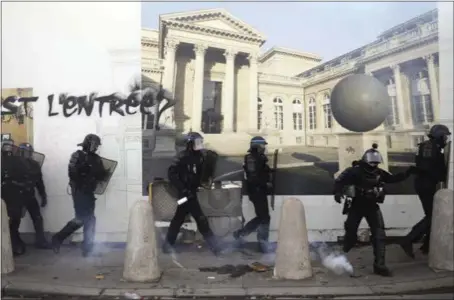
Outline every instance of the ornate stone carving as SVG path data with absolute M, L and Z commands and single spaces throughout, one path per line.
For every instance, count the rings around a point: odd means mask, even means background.
M 247 60 L 248 59 L 250 63 L 257 63 L 258 57 L 257 53 L 251 53 L 247 56 Z
M 236 56 L 238 52 L 231 49 L 226 49 L 224 53 L 223 54 L 226 59 L 227 60 L 231 60 L 235 59 Z
M 205 55 L 206 51 L 208 48 L 208 46 L 204 44 L 195 44 L 194 47 L 194 51 L 196 55 Z
M 390 68 L 395 72 L 400 72 L 400 65 L 398 64 L 394 64 L 396 65 L 391 65 Z
M 180 43 L 176 40 L 168 39 L 165 42 L 165 52 L 171 51 L 175 52 L 179 44 Z
M 425 60 L 427 64 L 431 64 L 431 63 L 433 64 L 435 60 L 435 55 L 433 54 L 428 55 L 424 56 L 424 60 Z

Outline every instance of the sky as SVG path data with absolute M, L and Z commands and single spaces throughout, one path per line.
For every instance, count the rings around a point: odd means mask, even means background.
M 392 27 L 433 9 L 437 6 L 437 2 L 281 2 L 144 2 L 142 6 L 142 26 L 147 28 L 158 29 L 159 15 L 162 14 L 205 9 L 224 8 L 236 17 L 249 24 L 261 32 L 267 37 L 267 41 L 262 47 L 263 52 L 274 46 L 283 47 L 319 55 L 326 61 L 360 47 L 375 40 L 376 37 L 384 31 Z

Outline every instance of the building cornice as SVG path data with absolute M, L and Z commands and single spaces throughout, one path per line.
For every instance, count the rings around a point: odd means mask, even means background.
M 280 54 L 293 57 L 301 58 L 309 61 L 320 62 L 323 58 L 319 56 L 311 53 L 307 53 L 285 48 L 277 47 L 273 47 L 267 51 L 260 56 L 259 58 L 259 62 L 262 63 L 265 61 L 274 54 Z
M 357 61 L 348 61 L 343 64 L 339 66 L 333 67 L 332 69 L 326 70 L 321 73 L 314 74 L 313 77 L 300 78 L 302 81 L 302 86 L 307 87 L 318 84 L 340 77 L 357 72 L 360 68 Z
M 162 22 L 169 28 L 191 32 L 199 33 L 205 35 L 213 36 L 235 40 L 257 45 L 261 45 L 266 41 L 256 36 L 242 34 L 216 28 L 205 26 L 189 23 L 182 22 L 171 20 L 167 20 Z
M 267 84 L 281 86 L 288 86 L 301 88 L 302 86 L 301 81 L 299 78 L 286 76 L 271 74 L 262 73 L 258 73 L 258 80 L 260 84 Z
M 193 11 L 178 13 L 165 14 L 160 16 L 160 20 L 163 21 L 175 20 L 175 21 L 192 23 L 200 21 L 215 20 L 226 20 L 232 27 L 246 35 L 252 35 L 264 41 L 266 40 L 266 37 L 259 31 L 250 25 L 235 17 L 225 9 L 221 8 L 215 9 L 209 9 L 205 10 Z

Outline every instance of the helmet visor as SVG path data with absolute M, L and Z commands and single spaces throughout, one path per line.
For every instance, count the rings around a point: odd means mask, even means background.
M 204 148 L 204 142 L 203 138 L 195 138 L 193 141 L 193 149 L 197 151 L 203 150 Z
M 373 165 L 377 165 L 381 163 L 383 163 L 383 159 L 381 155 L 378 151 L 371 151 L 366 153 L 365 154 L 363 160 L 367 163 Z

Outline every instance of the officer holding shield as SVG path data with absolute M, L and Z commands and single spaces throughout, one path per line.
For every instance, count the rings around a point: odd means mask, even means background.
M 32 145 L 28 143 L 23 143 L 19 145 L 19 152 L 24 161 L 27 168 L 26 172 L 30 179 L 30 184 L 24 188 L 24 204 L 26 209 L 29 213 L 32 220 L 36 235 L 35 242 L 35 247 L 42 249 L 50 249 L 50 246 L 45 237 L 44 232 L 43 218 L 40 210 L 40 206 L 35 196 L 35 187 L 36 187 L 41 198 L 41 207 L 45 207 L 47 204 L 47 198 L 41 170 L 41 167 L 38 162 L 33 159 L 34 150 Z
M 71 155 L 68 167 L 69 183 L 73 200 L 75 212 L 75 217 L 71 220 L 57 233 L 52 238 L 52 246 L 55 253 L 58 253 L 61 245 L 64 240 L 77 230 L 83 226 L 83 233 L 84 237 L 82 247 L 82 252 L 83 256 L 89 256 L 92 252 L 93 248 L 96 220 L 94 213 L 95 209 L 95 198 L 94 193 L 98 183 L 106 179 L 110 174 L 104 167 L 101 157 L 96 153 L 101 143 L 101 139 L 96 134 L 88 134 L 78 146 L 82 146 L 82 150 L 78 150 Z
M 434 196 L 437 190 L 437 185 L 447 181 L 447 167 L 445 160 L 444 151 L 449 151 L 446 146 L 450 144 L 448 140 L 451 133 L 445 125 L 437 124 L 432 126 L 428 134 L 429 140 L 423 142 L 419 144 L 415 160 L 417 170 L 414 182 L 415 189 L 421 202 L 424 211 L 425 217 L 413 227 L 411 231 L 403 238 L 400 244 L 406 254 L 414 259 L 414 256 L 412 244 L 418 241 L 424 236 L 423 244 L 420 249 L 423 254 L 428 254 L 429 250 L 430 232 Z
M 187 198 L 185 202 L 178 205 L 177 209 L 168 229 L 167 235 L 163 247 L 163 252 L 168 253 L 174 251 L 175 242 L 180 229 L 187 215 L 191 214 L 195 220 L 198 229 L 205 239 L 211 251 L 216 255 L 220 252 L 220 248 L 210 227 L 207 218 L 204 214 L 198 201 L 197 190 L 201 186 L 202 176 L 205 160 L 202 150 L 204 149 L 203 138 L 198 132 L 189 132 L 185 137 L 185 142 L 186 148 L 182 151 L 178 153 L 175 159 L 168 169 L 168 178 L 172 186 L 177 190 L 179 199 Z

